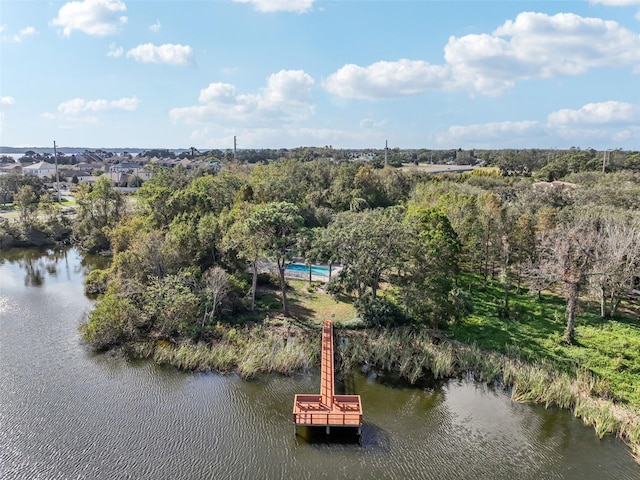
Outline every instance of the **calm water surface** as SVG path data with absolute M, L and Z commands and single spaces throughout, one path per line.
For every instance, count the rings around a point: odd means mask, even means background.
M 143 362 L 133 364 L 115 356 L 89 354 L 82 346 L 76 329 L 92 305 L 82 294 L 82 279 L 91 265 L 84 262 L 73 249 L 61 253 L 14 250 L 0 256 L 0 479 L 319 479 L 640 479 L 640 469 L 623 444 L 612 438 L 598 440 L 593 431 L 565 412 L 511 403 L 503 393 L 464 382 L 452 382 L 434 390 L 390 388 L 356 374 L 352 389 L 361 395 L 365 413 L 362 443 L 327 442 L 324 435 L 304 430 L 295 438 L 290 418 L 294 393 L 314 392 L 319 388 L 316 374 L 290 378 L 271 376 L 248 382 L 233 376 L 184 373 Z

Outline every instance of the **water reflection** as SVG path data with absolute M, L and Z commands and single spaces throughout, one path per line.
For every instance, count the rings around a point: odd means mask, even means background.
M 73 251 L 75 260 L 77 252 L 69 247 L 61 247 L 57 248 L 14 248 L 0 252 L 0 266 L 6 263 L 18 267 L 24 274 L 23 281 L 24 287 L 42 287 L 45 283 L 47 278 L 56 277 L 63 273 L 68 281 L 73 274 L 86 276 L 91 270 L 98 268 L 107 268 L 110 261 L 109 257 L 98 255 L 82 255 L 80 262 L 73 262 L 72 266 L 69 261 L 69 252 Z
M 44 283 L 47 276 L 56 276 L 58 272 L 58 261 L 66 255 L 66 250 L 38 249 L 12 249 L 0 255 L 0 265 L 6 262 L 10 264 L 14 264 L 24 271 L 24 285 L 27 287 L 41 287 Z

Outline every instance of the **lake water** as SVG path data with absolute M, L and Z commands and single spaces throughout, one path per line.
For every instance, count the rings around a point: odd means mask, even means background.
M 318 374 L 293 377 L 267 376 L 252 381 L 209 373 L 186 373 L 144 362 L 128 362 L 114 355 L 91 355 L 83 347 L 76 329 L 92 303 L 82 295 L 82 280 L 92 263 L 82 260 L 75 250 L 43 253 L 32 250 L 13 250 L 0 255 L 0 479 L 400 479 L 640 479 L 640 466 L 633 461 L 625 445 L 613 438 L 598 440 L 593 430 L 563 411 L 513 403 L 501 392 L 464 382 L 451 382 L 432 389 L 390 388 L 359 374 L 349 379 L 349 392 L 361 394 L 365 417 L 361 444 L 340 436 L 330 443 L 323 434 L 302 429 L 299 436 L 294 436 L 291 411 L 294 394 L 319 390 Z

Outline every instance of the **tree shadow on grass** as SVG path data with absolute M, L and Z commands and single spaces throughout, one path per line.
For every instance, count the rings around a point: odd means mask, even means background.
M 290 312 L 293 318 L 302 321 L 306 322 L 308 324 L 312 322 L 316 317 L 316 312 L 304 305 L 300 299 L 296 298 L 289 298 L 289 302 Z

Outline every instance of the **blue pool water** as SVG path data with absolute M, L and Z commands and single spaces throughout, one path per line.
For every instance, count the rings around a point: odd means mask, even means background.
M 309 267 L 304 264 L 294 263 L 289 265 L 286 269 L 288 271 L 299 272 L 303 272 L 308 273 Z M 311 269 L 313 275 L 329 276 L 329 267 L 313 265 Z

